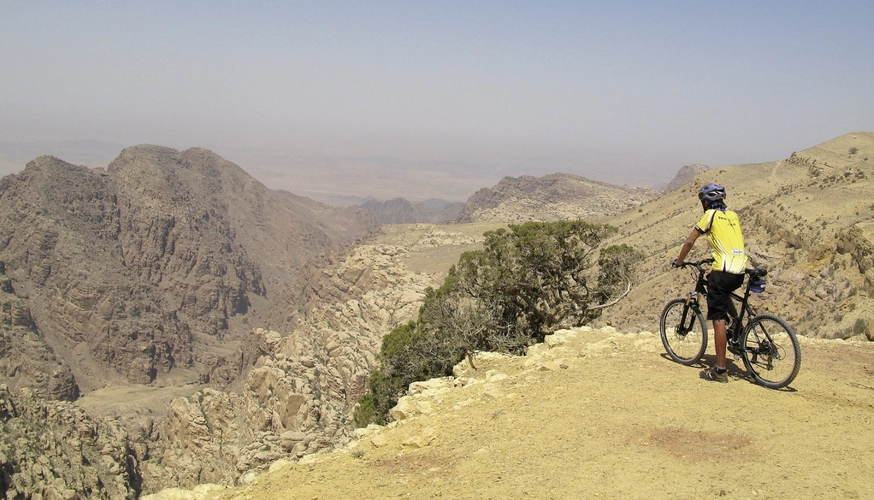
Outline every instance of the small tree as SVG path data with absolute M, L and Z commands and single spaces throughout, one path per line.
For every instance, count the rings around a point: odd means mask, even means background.
M 604 249 L 596 267 L 591 259 L 599 253 L 601 242 L 616 230 L 610 226 L 577 221 L 565 221 L 552 223 L 531 222 L 487 233 L 483 251 L 462 254 L 457 271 L 458 283 L 467 283 L 470 296 L 484 301 L 496 315 L 497 327 L 513 330 L 525 337 L 541 341 L 545 335 L 560 327 L 585 324 L 599 316 L 604 305 L 629 290 L 632 282 L 634 265 L 641 260 L 641 255 L 626 245 Z

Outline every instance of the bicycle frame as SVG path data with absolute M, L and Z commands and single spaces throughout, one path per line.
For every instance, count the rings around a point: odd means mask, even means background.
M 756 316 L 756 312 L 749 303 L 749 299 L 751 292 L 749 284 L 751 280 L 747 280 L 747 285 L 742 296 L 734 292 L 730 294 L 733 300 L 730 304 L 731 310 L 729 311 L 730 323 L 727 328 L 727 334 L 729 339 L 736 340 L 737 336 L 742 332 L 745 325 L 744 316 L 746 316 L 747 322 Z M 706 298 L 708 294 L 706 274 L 707 270 L 702 266 L 705 264 L 712 264 L 713 259 L 705 259 L 701 261 L 687 263 L 687 265 L 694 267 L 698 274 L 694 291 L 690 293 L 687 301 L 687 306 L 698 306 L 698 294 Z M 686 324 L 685 310 L 682 324 Z M 740 307 L 736 306 L 735 302 L 739 303 Z

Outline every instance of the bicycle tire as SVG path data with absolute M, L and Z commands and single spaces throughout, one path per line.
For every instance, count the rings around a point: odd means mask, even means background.
M 687 305 L 686 299 L 677 298 L 668 302 L 663 311 L 660 318 L 660 335 L 667 354 L 676 362 L 688 366 L 695 364 L 703 355 L 707 346 L 708 334 L 705 319 L 697 307 Z M 685 313 L 685 324 L 680 325 Z
M 778 389 L 788 386 L 795 378 L 800 370 L 801 360 L 801 349 L 794 330 L 782 318 L 769 314 L 760 314 L 751 320 L 745 328 L 742 336 L 743 360 L 748 371 L 759 384 L 772 389 Z

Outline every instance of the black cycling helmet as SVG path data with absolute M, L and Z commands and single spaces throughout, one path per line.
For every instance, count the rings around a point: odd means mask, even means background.
M 698 197 L 703 202 L 711 203 L 715 201 L 724 200 L 726 196 L 726 191 L 724 187 L 720 185 L 711 183 L 704 186 L 699 190 Z

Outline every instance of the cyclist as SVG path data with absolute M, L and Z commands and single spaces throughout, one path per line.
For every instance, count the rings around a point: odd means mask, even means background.
M 742 286 L 747 262 L 740 222 L 736 213 L 728 209 L 725 203 L 726 191 L 724 187 L 717 184 L 707 184 L 699 190 L 698 196 L 705 213 L 696 225 L 682 247 L 678 256 L 671 264 L 676 267 L 682 266 L 685 258 L 694 245 L 699 236 L 706 234 L 714 260 L 711 271 L 708 276 L 708 287 L 707 302 L 708 306 L 707 319 L 712 321 L 716 354 L 716 364 L 709 369 L 701 372 L 702 377 L 708 380 L 724 383 L 728 381 L 726 363 L 726 347 L 727 341 L 726 326 L 730 311 L 734 309 L 730 295 L 735 290 Z

